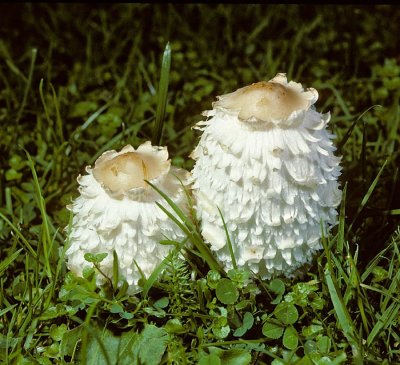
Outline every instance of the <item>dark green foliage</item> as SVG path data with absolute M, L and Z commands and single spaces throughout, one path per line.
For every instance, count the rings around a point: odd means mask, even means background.
M 400 181 L 399 177 L 400 153 L 400 43 L 398 35 L 400 9 L 389 5 L 358 5 L 100 4 L 20 4 L 0 4 L 0 362 L 7 364 L 97 363 L 102 364 L 281 364 L 400 363 L 400 320 L 400 255 L 399 251 Z M 331 113 L 330 129 L 337 135 L 338 154 L 343 156 L 342 186 L 346 187 L 338 224 L 324 241 L 324 250 L 301 278 L 260 281 L 249 272 L 237 269 L 224 273 L 203 242 L 192 212 L 187 216 L 172 206 L 169 211 L 194 244 L 189 248 L 185 242 L 162 241 L 178 248 L 144 284 L 144 292 L 128 297 L 126 283 L 117 288 L 118 280 L 109 280 L 100 288 L 96 284 L 102 254 L 86 257 L 94 266 L 79 279 L 65 269 L 64 254 L 71 216 L 66 207 L 77 194 L 76 177 L 104 151 L 162 138 L 175 165 L 190 169 L 194 162 L 188 158 L 199 136 L 190 128 L 202 118 L 201 111 L 210 108 L 215 97 L 251 83 L 272 78 L 278 72 L 286 72 L 289 78 L 319 90 L 318 110 Z

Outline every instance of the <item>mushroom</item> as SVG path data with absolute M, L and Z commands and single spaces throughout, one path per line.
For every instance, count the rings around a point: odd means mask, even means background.
M 113 150 L 105 152 L 96 160 L 94 168 L 86 167 L 87 174 L 78 178 L 80 196 L 68 207 L 73 213 L 73 220 L 69 246 L 66 252 L 68 268 L 80 277 L 85 267 L 92 265 L 83 258 L 86 253 L 98 254 L 107 253 L 106 258 L 99 263 L 101 271 L 109 278 L 113 278 L 113 250 L 118 254 L 119 275 L 128 282 L 130 294 L 140 290 L 138 283 L 141 276 L 136 264 L 147 278 L 171 250 L 171 246 L 162 245 L 158 242 L 166 237 L 173 240 L 182 240 L 185 236 L 170 218 L 157 206 L 157 202 L 168 209 L 168 205 L 160 195 L 144 181 L 147 180 L 164 192 L 182 209 L 186 210 L 186 197 L 179 178 L 185 186 L 188 182 L 187 171 L 171 166 L 166 147 L 152 146 L 150 142 L 145 142 L 135 150 L 131 145 L 127 145 L 119 152 Z M 98 285 L 106 279 L 98 274 Z
M 334 136 L 326 128 L 331 115 L 318 113 L 313 105 L 318 99 L 318 92 L 312 88 L 304 90 L 301 84 L 292 81 L 288 82 L 285 74 L 280 73 L 268 82 L 262 81 L 239 89 L 235 92 L 219 96 L 212 109 L 203 113 L 208 119 L 199 123 L 194 127 L 203 131 L 199 143 L 190 156 L 196 161 L 192 171 L 193 191 L 198 217 L 201 221 L 202 235 L 225 268 L 230 269 L 233 265 L 219 208 L 224 219 L 232 244 L 233 251 L 238 267 L 249 269 L 264 279 L 281 274 L 291 278 L 300 266 L 311 261 L 314 253 L 321 248 L 321 222 L 328 230 L 337 223 L 337 207 L 341 200 L 338 178 L 341 172 L 340 159 L 332 154 L 336 149 L 332 142 Z

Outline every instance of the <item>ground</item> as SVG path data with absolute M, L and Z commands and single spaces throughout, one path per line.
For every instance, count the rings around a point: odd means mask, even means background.
M 332 5 L 78 4 L 20 4 L 0 4 L 0 256 L 1 287 L 0 306 L 0 359 L 7 364 L 54 363 L 125 364 L 279 364 L 400 363 L 399 245 L 400 241 L 399 149 L 400 45 L 397 36 L 400 10 L 391 5 Z M 173 164 L 190 170 L 194 162 L 188 157 L 200 135 L 190 127 L 202 119 L 201 111 L 209 109 L 217 96 L 258 81 L 272 79 L 278 72 L 319 91 L 318 111 L 331 113 L 330 130 L 336 134 L 337 154 L 342 156 L 341 186 L 345 192 L 340 209 L 339 224 L 324 241 L 324 248 L 304 275 L 293 280 L 282 278 L 262 282 L 239 270 L 223 273 L 192 253 L 187 264 L 176 255 L 165 261 L 163 274 L 146 281 L 143 292 L 133 297 L 111 284 L 98 289 L 95 283 L 100 257 L 91 257 L 94 268 L 79 279 L 66 270 L 64 255 L 70 215 L 65 206 L 78 196 L 76 177 L 104 151 L 161 139 L 157 127 L 164 127 L 160 144 L 167 145 Z M 183 227 L 201 250 L 207 250 L 197 230 L 196 220 Z

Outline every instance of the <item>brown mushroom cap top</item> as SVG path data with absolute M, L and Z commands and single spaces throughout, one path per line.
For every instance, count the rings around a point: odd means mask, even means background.
M 238 118 L 244 122 L 252 118 L 266 122 L 286 120 L 295 110 L 304 110 L 308 108 L 310 104 L 309 99 L 304 97 L 304 93 L 296 87 L 286 84 L 281 83 L 279 78 L 275 78 L 270 81 L 261 81 L 239 89 L 232 93 L 220 96 L 218 101 L 213 105 L 216 107 L 221 107 L 226 109 L 239 110 Z
M 111 151 L 105 153 L 97 160 L 93 169 L 93 175 L 98 182 L 113 192 L 126 192 L 135 188 L 143 188 L 148 186 L 145 180 L 152 180 L 169 171 L 170 164 L 170 160 L 167 160 L 168 154 L 165 149 L 159 150 L 149 144 L 141 145 L 147 148 L 140 148 L 136 151 L 130 146 L 126 146 L 121 152 Z

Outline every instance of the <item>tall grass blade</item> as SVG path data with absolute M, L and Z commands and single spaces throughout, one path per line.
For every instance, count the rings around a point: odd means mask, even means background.
M 6 222 L 17 236 L 21 241 L 26 248 L 35 259 L 37 259 L 37 253 L 35 252 L 30 244 L 25 238 L 16 226 L 6 217 L 0 212 L 0 218 Z
M 172 253 L 170 253 L 167 257 L 163 259 L 161 263 L 157 266 L 149 277 L 148 277 L 143 286 L 143 298 L 147 297 L 149 291 L 154 284 L 161 273 L 165 268 L 169 260 Z
M 15 308 L 18 304 L 14 304 L 0 311 L 0 317 L 1 317 L 7 313 Z
M 160 145 L 162 136 L 163 126 L 164 120 L 167 101 L 167 97 L 169 80 L 169 76 L 171 60 L 171 50 L 169 42 L 168 42 L 165 48 L 163 56 L 159 86 L 157 96 L 157 102 L 156 117 L 153 132 L 152 145 Z
M 366 180 L 366 163 L 367 165 L 366 156 L 366 152 L 367 136 L 366 125 L 364 121 L 363 123 L 362 136 L 361 153 L 360 157 L 361 163 L 361 173 L 363 184 Z
M 114 249 L 113 251 L 113 285 L 114 289 L 118 288 L 119 276 L 119 262 L 117 253 Z
M 343 250 L 345 238 L 345 207 L 346 203 L 347 187 L 347 183 L 346 181 L 342 194 L 342 199 L 340 208 L 339 219 L 338 233 L 337 246 L 337 250 L 339 253 L 343 253 Z
M 8 267 L 11 263 L 17 259 L 22 250 L 23 249 L 19 249 L 19 250 L 15 252 L 10 256 L 8 257 L 0 263 L 0 277 L 3 273 Z
M 368 201 L 374 190 L 385 167 L 388 161 L 387 158 L 378 173 L 361 202 L 357 212 L 354 217 L 352 222 L 348 230 L 348 234 L 350 232 L 356 220 Z
M 383 107 L 380 105 L 373 105 L 367 109 L 357 117 L 357 118 L 352 124 L 345 134 L 341 141 L 337 144 L 337 150 L 339 154 L 340 154 L 343 147 L 345 145 L 352 133 L 359 120 L 370 110 L 376 107 Z
M 39 86 L 39 93 L 42 104 L 45 114 L 48 125 L 52 125 L 51 119 L 49 113 L 45 99 L 43 91 L 43 84 L 44 80 L 43 77 L 40 81 Z
M 158 194 L 160 194 L 173 210 L 180 219 L 181 221 L 173 214 L 166 209 L 162 204 L 156 202 L 157 206 L 174 222 L 179 226 L 182 231 L 186 234 L 190 241 L 199 251 L 202 257 L 207 263 L 211 269 L 221 272 L 224 272 L 212 254 L 209 249 L 204 243 L 201 238 L 198 234 L 195 227 L 190 220 L 174 202 L 163 192 L 150 182 L 146 180 L 146 183 L 150 185 Z
M 333 305 L 335 309 L 335 313 L 338 320 L 345 336 L 351 345 L 353 350 L 354 359 L 356 364 L 362 364 L 361 350 L 358 342 L 355 336 L 357 332 L 352 321 L 349 313 L 343 300 L 342 296 L 340 292 L 337 288 L 337 285 L 334 280 L 329 269 L 325 269 L 325 278 Z
M 392 324 L 395 319 L 399 313 L 400 305 L 399 303 L 392 303 L 384 312 L 379 318 L 372 329 L 367 338 L 367 346 L 370 346 L 372 344 L 376 337 L 378 335 L 384 330 L 388 327 L 388 325 Z
M 222 220 L 224 229 L 225 231 L 226 238 L 230 253 L 233 267 L 236 271 L 237 267 L 237 264 L 233 249 L 232 243 L 230 237 L 225 221 L 221 211 L 219 207 L 217 207 L 218 210 Z
M 50 82 L 50 87 L 52 92 L 53 102 L 55 108 L 56 114 L 56 122 L 57 132 L 60 143 L 64 141 L 63 129 L 62 124 L 62 120 L 59 108 L 59 104 L 58 100 L 57 95 L 54 88 L 52 84 Z
M 37 49 L 33 48 L 31 52 L 31 60 L 29 72 L 26 86 L 22 102 L 21 103 L 20 109 L 19 109 L 16 121 L 18 123 L 22 116 L 23 111 L 26 105 L 27 100 L 32 81 L 33 73 L 36 61 L 37 53 Z
M 35 191 L 38 204 L 42 219 L 42 235 L 41 239 L 43 246 L 43 250 L 46 270 L 49 278 L 53 277 L 50 263 L 51 249 L 52 243 L 53 241 L 50 234 L 50 230 L 49 226 L 48 217 L 46 210 L 45 200 L 42 194 L 40 184 L 36 172 L 33 161 L 28 151 L 25 150 L 28 160 L 28 165 L 31 170 L 33 178 L 33 183 Z

